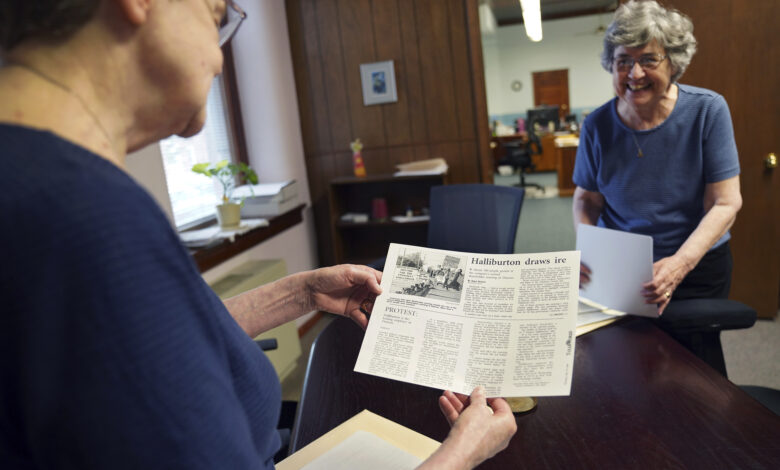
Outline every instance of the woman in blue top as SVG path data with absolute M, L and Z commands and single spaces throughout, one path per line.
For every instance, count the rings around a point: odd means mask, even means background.
M 677 83 L 697 49 L 691 20 L 677 11 L 663 8 L 654 1 L 632 1 L 620 6 L 606 32 L 601 60 L 603 67 L 611 73 L 616 97 L 590 114 L 583 124 L 573 177 L 576 187 L 573 200 L 574 225 L 582 223 L 653 236 L 654 245 L 653 279 L 641 287 L 647 302 L 657 304 L 660 316 L 672 298 L 727 297 L 730 284 L 731 257 L 728 245 L 729 231 L 741 206 L 738 156 L 728 107 L 723 97 L 711 91 Z M 589 271 L 583 266 L 582 282 L 587 282 Z
M 197 133 L 204 123 L 207 93 L 223 62 L 220 46 L 232 36 L 241 21 L 240 9 L 230 0 L 3 0 L 0 4 L 0 164 L 0 214 L 5 221 L 0 236 L 0 299 L 0 460 L 2 468 L 183 468 L 226 469 L 271 468 L 280 442 L 276 429 L 281 401 L 279 384 L 271 364 L 250 338 L 312 310 L 324 310 L 348 316 L 365 328 L 367 320 L 358 303 L 379 292 L 381 273 L 364 266 L 343 265 L 294 274 L 221 303 L 205 283 L 158 205 L 124 170 L 126 153 L 172 134 L 187 136 Z M 479 386 L 469 398 L 444 392 L 438 404 L 453 430 L 422 468 L 470 468 L 504 448 L 517 427 L 505 399 L 487 399 Z

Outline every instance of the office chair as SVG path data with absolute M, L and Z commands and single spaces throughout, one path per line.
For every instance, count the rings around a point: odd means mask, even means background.
M 430 219 L 428 227 L 427 246 L 431 248 L 478 253 L 509 254 L 513 253 L 520 211 L 524 200 L 525 190 L 520 188 L 480 184 L 433 186 L 430 192 Z M 387 258 L 383 257 L 368 264 L 372 268 L 382 271 Z
M 739 329 L 748 328 L 754 325 L 757 315 L 756 311 L 750 307 L 740 302 L 732 300 L 719 298 L 672 300 L 667 307 L 663 314 L 657 321 L 658 326 L 725 377 L 727 373 L 720 338 L 721 330 Z
M 507 152 L 505 157 L 499 161 L 499 165 L 507 165 L 511 166 L 518 172 L 520 179 L 519 183 L 513 186 L 524 188 L 525 187 L 535 187 L 544 193 L 544 187 L 538 184 L 530 182 L 526 182 L 524 176 L 526 172 L 533 171 L 535 167 L 532 156 L 542 154 L 542 149 L 541 142 L 536 134 L 529 132 L 528 137 L 528 142 L 524 143 L 519 141 L 507 142 L 503 144 Z
M 479 253 L 507 254 L 514 252 L 514 244 L 520 212 L 526 190 L 519 188 L 480 184 L 453 185 L 435 186 L 431 188 L 430 199 L 430 216 L 427 245 L 432 248 Z
M 672 300 L 663 314 L 657 321 L 658 325 L 684 346 L 724 376 L 728 378 L 720 338 L 721 330 L 742 329 L 752 327 L 755 323 L 757 314 L 754 309 L 738 301 L 718 298 L 701 299 Z M 742 390 L 776 414 L 780 416 L 780 391 L 769 387 L 746 385 L 739 385 Z

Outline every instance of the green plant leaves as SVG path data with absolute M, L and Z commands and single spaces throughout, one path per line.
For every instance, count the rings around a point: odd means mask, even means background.
M 235 176 L 243 176 L 247 182 L 254 184 L 258 184 L 258 178 L 256 172 L 249 166 L 243 162 L 233 163 L 225 159 L 215 163 L 198 163 L 193 165 L 191 169 L 195 173 L 204 175 L 210 178 L 215 177 L 221 184 L 223 188 L 222 200 L 226 202 L 230 200 L 232 192 L 235 187 Z

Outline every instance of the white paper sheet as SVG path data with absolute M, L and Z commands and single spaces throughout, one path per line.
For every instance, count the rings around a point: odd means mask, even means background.
M 645 303 L 645 298 L 641 295 L 642 285 L 652 279 L 653 249 L 652 237 L 593 226 L 580 223 L 577 232 L 577 250 L 580 250 L 582 263 L 589 267 L 592 273 L 590 282 L 581 289 L 579 296 L 618 311 L 640 316 L 657 317 L 657 306 Z

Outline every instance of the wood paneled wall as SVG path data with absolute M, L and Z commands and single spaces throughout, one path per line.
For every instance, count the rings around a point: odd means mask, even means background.
M 321 264 L 331 264 L 331 256 L 328 205 L 328 183 L 332 178 L 352 175 L 351 141 L 359 137 L 364 145 L 362 154 L 368 174 L 392 173 L 398 163 L 437 157 L 446 159 L 450 168 L 449 183 L 492 181 L 492 163 L 490 159 L 487 110 L 477 7 L 477 0 L 286 0 L 288 22 L 309 185 L 314 209 Z M 398 102 L 367 106 L 363 105 L 359 64 L 394 60 Z

